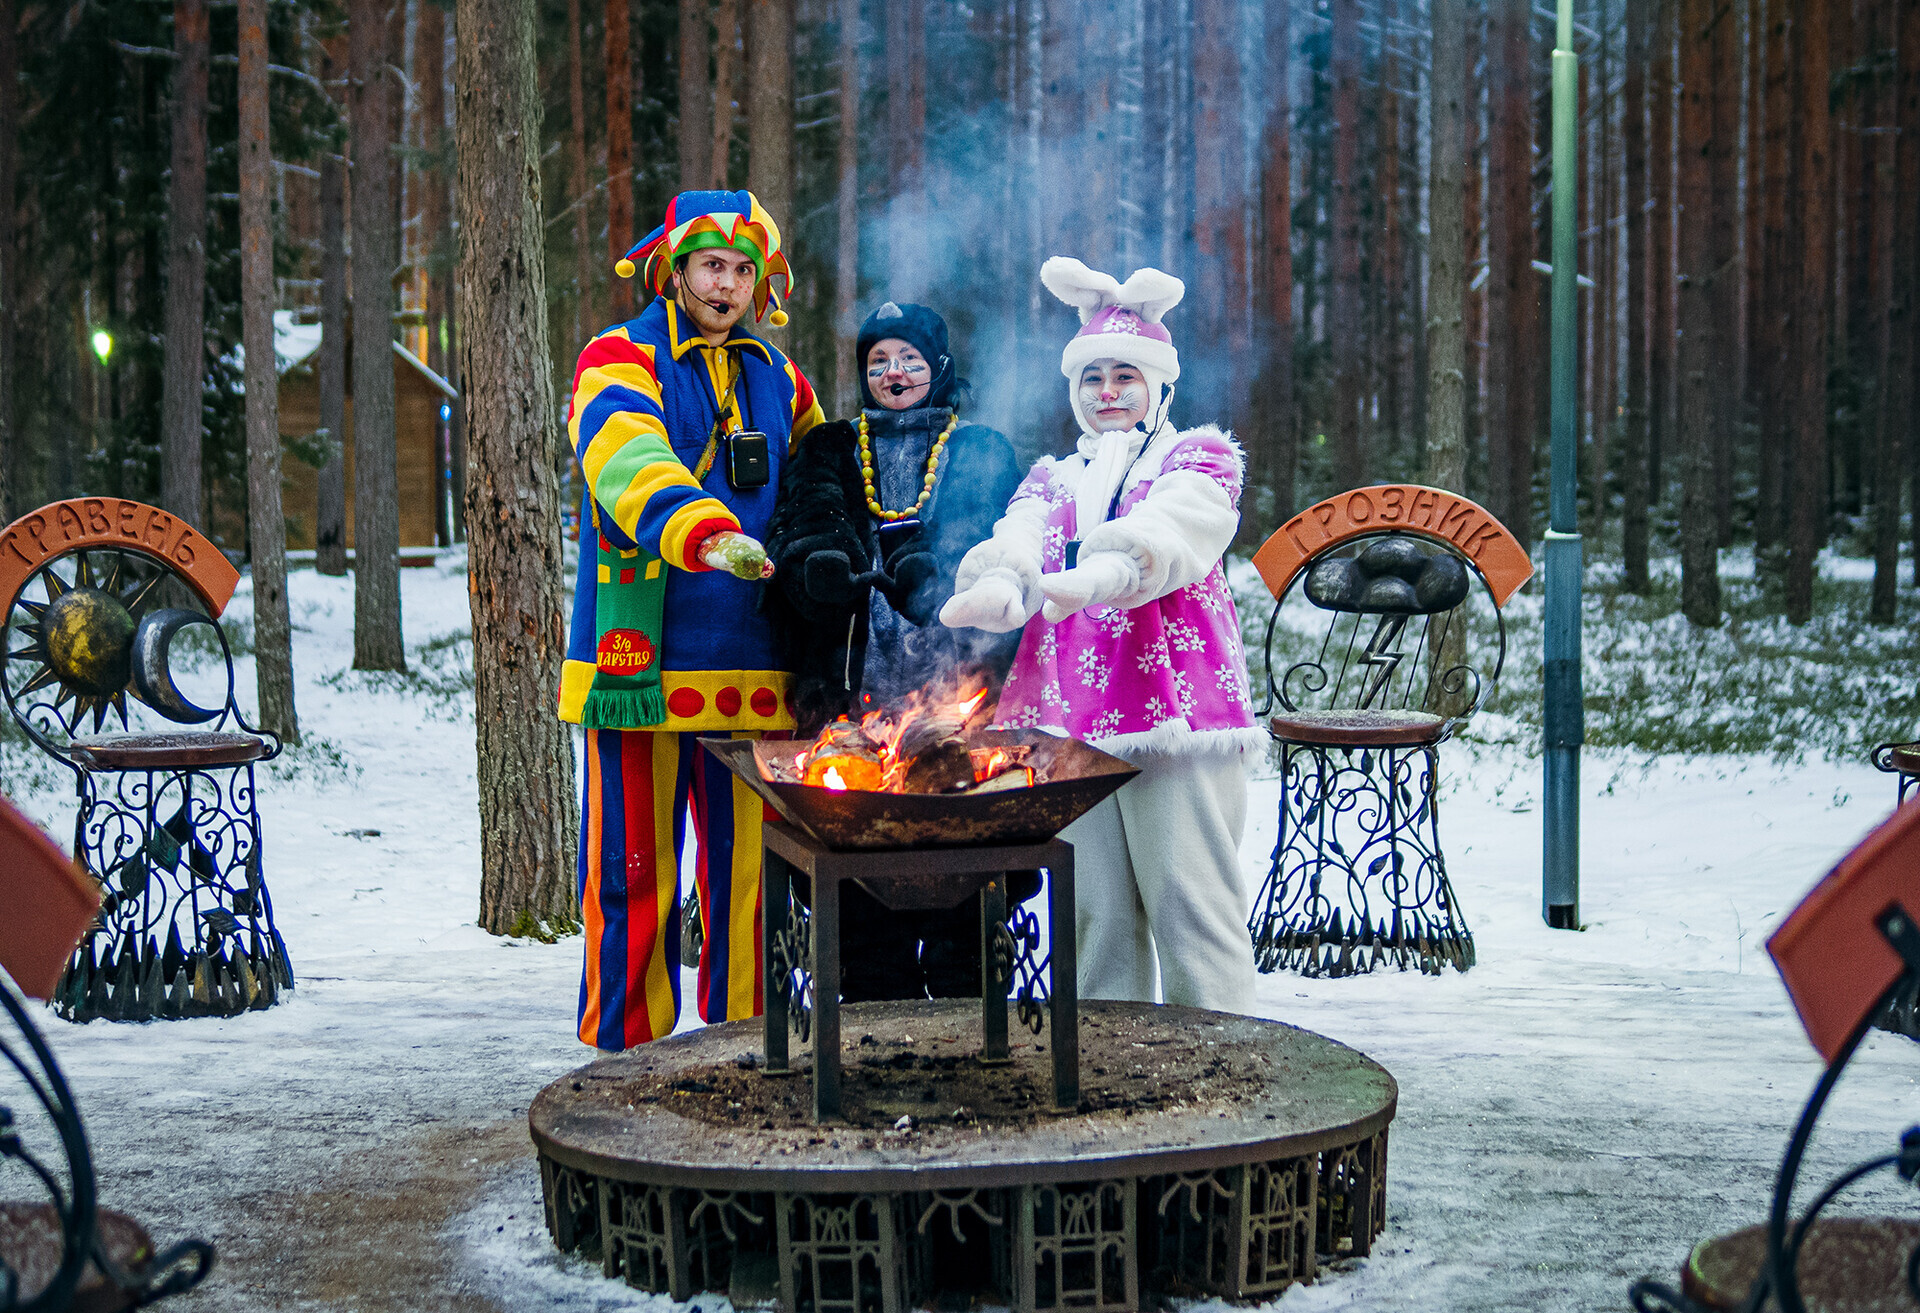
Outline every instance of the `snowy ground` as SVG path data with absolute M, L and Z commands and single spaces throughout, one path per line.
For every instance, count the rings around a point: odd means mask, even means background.
M 408 641 L 431 677 L 404 682 L 350 673 L 351 583 L 301 572 L 292 577 L 301 722 L 318 744 L 277 765 L 263 794 L 270 888 L 300 984 L 286 1004 L 244 1019 L 77 1027 L 42 1019 L 89 1120 L 106 1203 L 141 1216 L 161 1241 L 193 1233 L 215 1242 L 222 1260 L 203 1291 L 169 1306 L 189 1310 L 666 1309 L 670 1304 L 600 1279 L 596 1266 L 556 1256 L 545 1236 L 524 1111 L 537 1089 L 592 1056 L 572 1038 L 579 939 L 548 945 L 496 939 L 474 929 L 479 863 L 471 718 L 453 680 L 467 609 L 463 575 L 445 567 L 402 572 Z M 1362 1048 L 1401 1083 L 1391 1151 L 1388 1230 L 1374 1256 L 1277 1300 L 1279 1310 L 1622 1310 L 1631 1277 L 1673 1273 L 1694 1239 L 1760 1220 L 1786 1133 L 1819 1068 L 1764 954 L 1765 936 L 1819 874 L 1891 807 L 1890 783 L 1861 764 L 1780 768 L 1761 758 L 1659 759 L 1589 752 L 1584 772 L 1583 933 L 1549 932 L 1539 921 L 1539 763 L 1518 747 L 1448 747 L 1444 831 L 1455 885 L 1476 935 L 1480 966 L 1438 979 L 1392 973 L 1339 982 L 1263 977 L 1260 1010 Z M 1823 1123 L 1808 1179 L 1888 1148 L 1911 1114 L 1918 1062 L 1909 1041 L 1877 1036 L 1856 1061 Z M 1243 861 L 1255 888 L 1273 838 L 1276 784 L 1256 781 Z M 71 833 L 71 802 L 54 781 L 19 799 L 56 835 Z

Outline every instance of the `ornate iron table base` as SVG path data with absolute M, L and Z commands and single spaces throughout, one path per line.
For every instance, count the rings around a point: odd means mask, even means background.
M 94 926 L 76 949 L 52 1000 L 60 1016 L 71 1021 L 134 1020 L 232 1014 L 271 1006 L 295 981 L 262 874 L 262 840 L 253 763 L 182 768 L 80 771 L 80 804 L 76 825 L 76 858 L 105 888 L 105 898 Z
M 1464 972 L 1475 962 L 1473 941 L 1447 877 L 1437 822 L 1438 753 L 1435 745 L 1338 747 L 1282 741 L 1279 832 L 1269 872 L 1249 922 L 1260 972 L 1290 969 L 1309 975 L 1341 976 L 1369 971 L 1386 962 L 1436 975 L 1448 964 Z
M 818 1313 L 896 1313 L 947 1292 L 1019 1309 L 1138 1310 L 1154 1290 L 1262 1300 L 1315 1275 L 1319 1256 L 1363 1256 L 1385 1225 L 1386 1142 L 1398 1089 L 1385 1069 L 1338 1043 L 1284 1024 L 1189 1009 L 1099 1001 L 1080 1005 L 1081 1051 L 1088 1066 L 1076 1114 L 1049 1109 L 1050 1059 L 1039 1042 L 1011 1045 L 1008 1064 L 983 1071 L 971 1002 L 850 1004 L 841 1014 L 861 1056 L 845 1074 L 842 1126 L 814 1125 L 806 1089 L 757 1070 L 754 1021 L 729 1023 L 650 1044 L 585 1066 L 544 1089 L 529 1110 L 550 1232 L 559 1248 L 597 1254 L 606 1275 L 683 1300 L 708 1290 Z
M 767 1072 L 787 1072 L 789 1024 L 814 1038 L 813 1107 L 815 1121 L 828 1122 L 841 1114 L 840 963 L 840 883 L 856 879 L 891 906 L 942 906 L 982 891 L 982 974 L 983 1060 L 1004 1062 L 1008 1054 L 1007 986 L 1019 980 L 1021 1016 L 1038 1030 L 1038 971 L 1029 958 L 1039 936 L 1029 914 L 1016 911 L 1016 927 L 1007 927 L 1005 876 L 1007 872 L 1045 868 L 1051 925 L 1072 927 L 1075 917 L 1073 851 L 1067 841 L 941 849 L 834 851 L 783 821 L 766 820 L 763 885 L 764 1041 Z M 1052 1070 L 1055 1107 L 1071 1110 L 1079 1100 L 1074 941 L 1071 934 L 1054 938 L 1046 968 L 1053 1043 Z M 803 920 L 789 890 L 795 870 L 812 880 L 812 903 Z

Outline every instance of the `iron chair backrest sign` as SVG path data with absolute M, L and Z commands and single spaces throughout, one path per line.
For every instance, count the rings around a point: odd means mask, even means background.
M 0 532 L 0 597 L 14 597 L 34 572 L 53 558 L 89 548 L 116 548 L 144 553 L 177 572 L 215 616 L 224 611 L 239 581 L 239 572 L 212 543 L 185 522 L 156 507 L 121 498 L 82 498 L 53 503 L 23 516 Z
M 1253 562 L 1275 599 L 1264 643 L 1269 697 L 1263 716 L 1278 706 L 1297 714 L 1315 697 L 1329 711 L 1426 713 L 1440 707 L 1436 736 L 1408 726 L 1402 734 L 1442 740 L 1481 707 L 1505 663 L 1505 630 L 1499 609 L 1533 574 L 1526 548 L 1482 507 L 1453 493 L 1417 485 L 1395 484 L 1359 488 L 1325 499 L 1287 521 L 1257 550 Z M 1475 576 L 1491 601 L 1497 636 L 1492 668 L 1485 677 L 1470 665 L 1439 668 L 1450 630 L 1467 623 L 1463 602 Z M 1302 582 L 1309 602 L 1334 615 L 1315 653 L 1281 671 L 1274 670 L 1274 633 L 1291 591 Z M 1424 619 L 1424 630 L 1409 651 L 1402 632 L 1414 619 Z M 1390 707 L 1395 686 L 1400 686 L 1399 708 Z M 1372 616 L 1371 636 L 1362 639 Z
M 1256 552 L 1252 561 L 1272 595 L 1280 599 L 1298 571 L 1325 550 L 1365 535 L 1393 532 L 1413 534 L 1456 548 L 1485 578 L 1496 604 L 1502 606 L 1531 576 L 1534 570 L 1526 548 L 1483 507 L 1455 493 L 1419 485 L 1391 484 L 1357 488 L 1320 501 L 1284 523 Z
M 128 695 L 174 724 L 246 730 L 234 701 L 231 655 L 217 621 L 233 596 L 240 574 L 218 548 L 190 525 L 161 509 L 126 499 L 101 497 L 60 501 L 28 513 L 0 532 L 0 638 L 0 691 L 17 723 L 43 749 L 77 770 L 72 744 L 89 712 L 97 734 L 111 711 L 128 730 Z M 203 625 L 213 630 L 226 670 L 226 691 L 219 705 L 197 707 L 179 692 L 169 667 L 169 646 L 182 629 Z M 172 580 L 189 591 L 205 611 L 166 605 L 161 580 Z

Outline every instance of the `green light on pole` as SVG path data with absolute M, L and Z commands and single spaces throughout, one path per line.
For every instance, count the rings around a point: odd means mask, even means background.
M 1577 521 L 1577 317 L 1576 312 L 1577 58 L 1573 50 L 1572 0 L 1558 0 L 1556 46 L 1552 56 L 1552 202 L 1550 517 L 1545 549 L 1543 918 L 1552 928 L 1579 928 L 1579 776 L 1584 727 L 1581 663 L 1582 544 Z
M 112 352 L 114 345 L 113 337 L 109 332 L 103 329 L 96 329 L 91 336 L 91 342 L 92 350 L 103 365 L 107 362 Z

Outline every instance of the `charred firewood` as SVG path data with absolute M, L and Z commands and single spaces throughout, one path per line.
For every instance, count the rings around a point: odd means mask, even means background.
M 965 742 L 955 736 L 929 745 L 908 761 L 901 787 L 904 793 L 943 793 L 967 788 L 973 783 L 974 775 L 971 756 Z

